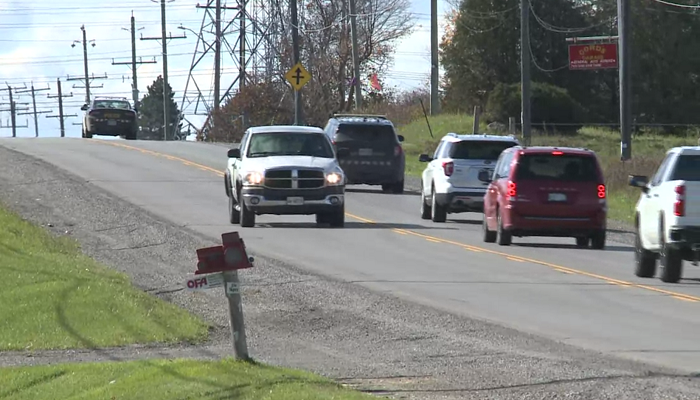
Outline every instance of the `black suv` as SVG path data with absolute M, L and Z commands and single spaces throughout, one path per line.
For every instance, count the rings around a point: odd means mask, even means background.
M 346 156 L 337 158 L 347 178 L 347 184 L 381 185 L 383 191 L 401 194 L 404 190 L 405 156 L 401 143 L 404 139 L 402 135 L 397 135 L 393 123 L 384 116 L 348 114 L 336 114 L 330 118 L 324 130 L 337 150 L 347 149 Z
M 128 140 L 136 140 L 138 131 L 137 112 L 126 98 L 102 97 L 95 97 L 91 104 L 86 104 L 81 107 L 81 110 L 86 111 L 83 121 L 82 138 L 90 138 L 94 135 L 121 136 Z

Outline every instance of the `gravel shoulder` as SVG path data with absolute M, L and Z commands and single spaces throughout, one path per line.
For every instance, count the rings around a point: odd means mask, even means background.
M 290 265 L 256 255 L 256 268 L 242 272 L 244 308 L 250 353 L 254 358 L 268 363 L 311 370 L 372 393 L 410 399 L 623 399 L 696 399 L 700 397 L 700 379 L 650 366 L 604 356 L 480 321 L 459 317 L 402 301 L 389 295 L 369 291 L 351 283 L 343 283 L 304 272 Z M 64 362 L 190 357 L 215 358 L 232 355 L 225 297 L 220 293 L 191 294 L 182 290 L 182 284 L 196 264 L 195 248 L 218 243 L 218 238 L 208 238 L 161 220 L 116 197 L 37 159 L 0 147 L 0 201 L 30 220 L 46 227 L 58 235 L 69 235 L 80 242 L 85 253 L 113 268 L 129 274 L 136 286 L 185 308 L 213 324 L 210 341 L 202 346 L 135 346 L 118 349 L 0 353 L 0 366 L 29 365 Z

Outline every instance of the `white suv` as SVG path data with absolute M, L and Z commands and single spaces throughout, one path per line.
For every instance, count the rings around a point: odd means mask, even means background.
M 515 137 L 509 136 L 474 134 L 460 135 L 453 133 L 448 133 L 441 140 L 433 156 L 421 153 L 419 161 L 428 163 L 421 176 L 421 219 L 431 219 L 435 222 L 445 222 L 448 213 L 474 212 L 483 212 L 483 201 L 488 183 L 478 179 L 481 171 L 488 171 L 490 177 L 497 160 L 503 150 L 520 144 Z

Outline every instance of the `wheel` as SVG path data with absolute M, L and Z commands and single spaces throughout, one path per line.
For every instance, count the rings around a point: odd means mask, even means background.
M 421 205 L 420 209 L 421 219 L 426 220 L 432 219 L 431 218 L 432 213 L 432 209 L 426 202 L 426 200 L 424 192 L 422 188 L 421 189 L 420 197 L 421 199 Z
M 228 195 L 229 200 L 228 205 L 229 215 L 229 219 L 231 224 L 239 224 L 240 222 L 240 211 L 236 208 L 236 203 L 232 195 Z
M 90 139 L 94 136 L 93 135 L 89 130 L 85 130 L 84 134 L 84 138 Z
M 590 239 L 587 237 L 576 237 L 576 243 L 577 247 L 586 248 L 588 247 L 589 241 Z
M 131 131 L 133 132 L 130 132 L 125 135 L 125 139 L 128 140 L 136 140 L 137 138 L 137 132 L 135 131 Z
M 488 230 L 487 219 L 485 212 L 483 215 L 482 223 L 483 241 L 489 243 L 493 243 L 496 241 L 497 237 L 497 232 L 495 231 Z
M 248 209 L 242 200 L 239 205 L 239 223 L 241 227 L 254 227 L 255 225 L 256 215 L 252 211 Z
M 653 253 L 643 248 L 642 245 L 638 226 L 635 232 L 635 275 L 644 278 L 650 278 L 654 276 L 656 271 L 656 255 Z
M 591 236 L 591 247 L 594 249 L 598 250 L 602 250 L 605 248 L 606 240 L 606 230 L 602 229 L 604 230 L 600 230 Z
M 392 190 L 394 194 L 403 194 L 404 192 L 405 183 L 403 179 L 402 180 L 392 185 Z
M 319 213 L 318 212 L 315 216 L 316 218 L 316 222 L 319 226 L 320 225 L 328 223 L 327 214 Z
M 506 246 L 512 244 L 512 237 L 511 232 L 507 230 L 503 227 L 503 223 L 501 215 L 500 210 L 497 210 L 497 218 L 498 224 L 497 229 L 497 241 L 499 245 Z
M 339 228 L 344 227 L 345 221 L 345 216 L 344 205 L 337 210 L 327 215 L 327 220 L 331 227 Z
M 660 262 L 661 269 L 660 274 L 660 278 L 662 282 L 669 283 L 676 283 L 680 280 L 682 273 L 682 259 L 680 255 L 680 251 L 669 246 L 665 242 L 662 235 Z
M 435 191 L 433 187 L 431 198 L 431 218 L 433 222 L 445 222 L 446 220 L 447 212 L 446 207 L 442 206 L 437 203 Z

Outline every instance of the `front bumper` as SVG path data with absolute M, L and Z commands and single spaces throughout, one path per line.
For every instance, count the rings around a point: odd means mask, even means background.
M 246 207 L 257 214 L 292 215 L 306 215 L 338 211 L 344 208 L 344 200 L 345 186 L 328 186 L 316 189 L 273 189 L 262 187 L 242 187 L 241 196 Z
M 457 191 L 445 193 L 435 193 L 437 205 L 446 206 L 449 212 L 483 212 L 485 191 L 466 190 L 468 191 Z

